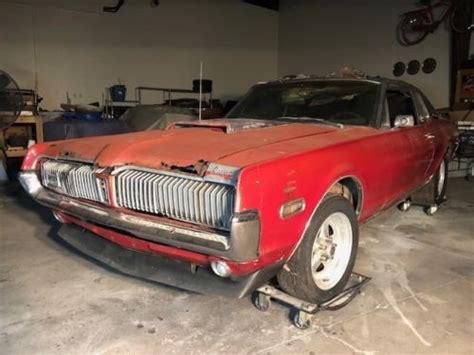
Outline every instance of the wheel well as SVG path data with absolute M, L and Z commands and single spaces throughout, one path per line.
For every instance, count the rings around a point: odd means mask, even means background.
M 359 214 L 361 210 L 362 204 L 362 189 L 358 181 L 351 177 L 347 177 L 342 179 L 337 182 L 329 189 L 328 193 L 339 194 L 346 198 L 352 203 L 357 214 Z

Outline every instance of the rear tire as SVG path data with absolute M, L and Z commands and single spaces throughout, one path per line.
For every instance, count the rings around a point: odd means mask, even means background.
M 449 160 L 446 156 L 442 161 L 434 178 L 434 201 L 436 205 L 439 205 L 446 201 L 447 184 L 448 176 L 448 168 Z
M 357 217 L 352 204 L 345 198 L 339 195 L 331 195 L 325 198 L 313 216 L 300 244 L 291 258 L 277 276 L 280 287 L 288 293 L 305 301 L 318 303 L 326 301 L 334 297 L 342 291 L 349 280 L 355 262 L 358 245 L 358 230 Z

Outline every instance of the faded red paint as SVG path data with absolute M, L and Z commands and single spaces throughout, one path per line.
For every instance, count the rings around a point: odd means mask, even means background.
M 192 166 L 199 161 L 218 163 L 241 168 L 237 188 L 237 199 L 236 212 L 259 210 L 261 220 L 260 257 L 250 263 L 240 264 L 230 263 L 234 274 L 245 274 L 289 257 L 301 238 L 308 221 L 329 188 L 340 179 L 352 176 L 360 185 L 363 195 L 359 220 L 363 222 L 385 208 L 407 197 L 415 189 L 421 186 L 429 180 L 438 167 L 452 141 L 455 128 L 451 122 L 434 118 L 430 123 L 402 129 L 379 129 L 368 127 L 346 127 L 341 129 L 324 125 L 292 123 L 270 127 L 250 129 L 227 134 L 225 120 L 216 120 L 213 127 L 192 127 L 57 142 L 33 146 L 23 164 L 22 170 L 36 169 L 37 158 L 42 155 L 57 157 L 65 155 L 70 158 L 91 161 L 101 167 L 112 167 L 131 165 L 155 169 L 163 169 L 172 166 Z M 145 242 L 76 220 L 71 221 L 123 246 L 200 264 L 207 263 L 214 258 L 149 242 Z M 285 220 L 278 217 L 281 205 L 297 198 L 304 198 L 307 204 L 304 212 Z M 435 134 L 435 139 L 430 141 L 425 138 L 425 134 Z M 206 121 L 206 125 L 213 125 L 212 121 Z

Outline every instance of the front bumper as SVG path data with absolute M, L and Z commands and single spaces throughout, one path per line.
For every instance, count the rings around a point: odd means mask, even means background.
M 274 276 L 281 267 L 283 263 L 277 263 L 246 276 L 235 278 L 222 278 L 215 275 L 206 267 L 199 267 L 193 271 L 189 263 L 172 260 L 156 255 L 138 252 L 124 248 L 97 235 L 72 224 L 63 224 L 59 231 L 59 236 L 69 244 L 83 253 L 115 269 L 132 276 L 165 284 L 182 289 L 207 294 L 215 294 L 230 297 L 243 298 Z
M 22 185 L 39 203 L 87 222 L 127 232 L 135 237 L 207 255 L 216 256 L 237 262 L 246 262 L 255 260 L 258 256 L 260 225 L 258 213 L 249 213 L 237 214 L 233 219 L 229 235 L 199 230 L 191 227 L 167 223 L 161 218 L 153 216 L 147 216 L 102 205 L 77 200 L 57 193 L 47 189 L 42 186 L 36 171 L 24 171 L 19 174 L 19 179 Z

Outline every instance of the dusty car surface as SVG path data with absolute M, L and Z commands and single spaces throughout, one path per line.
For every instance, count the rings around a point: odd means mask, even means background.
M 325 301 L 341 291 L 349 279 L 356 257 L 358 244 L 358 225 L 388 207 L 406 200 L 418 189 L 434 180 L 434 200 L 442 202 L 446 188 L 446 165 L 455 130 L 452 124 L 438 116 L 430 103 L 418 89 L 405 83 L 376 77 L 365 77 L 356 79 L 290 79 L 255 85 L 225 119 L 178 123 L 165 130 L 55 142 L 33 146 L 24 160 L 20 176 L 23 186 L 39 202 L 52 208 L 57 219 L 61 222 L 60 236 L 82 252 L 126 273 L 193 291 L 243 297 L 273 277 L 286 292 L 309 301 Z

